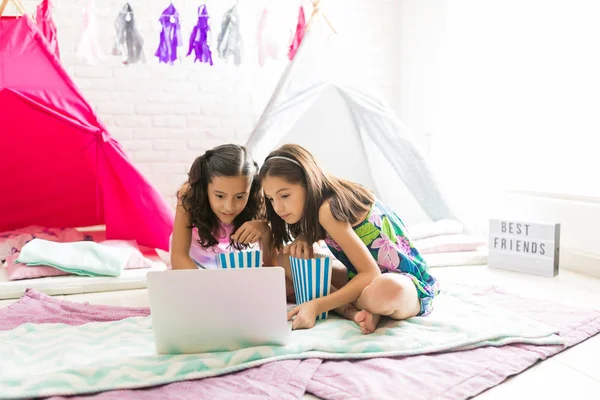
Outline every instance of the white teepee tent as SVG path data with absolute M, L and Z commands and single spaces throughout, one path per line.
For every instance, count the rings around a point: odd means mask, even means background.
M 247 146 L 259 162 L 278 146 L 285 143 L 297 143 L 308 149 L 326 170 L 335 176 L 358 182 L 372 189 L 380 199 L 398 211 L 407 225 L 448 218 L 456 219 L 442 195 L 426 160 L 405 126 L 383 102 L 358 89 L 361 74 L 350 64 L 344 64 L 351 49 L 343 44 L 343 35 L 334 33 L 320 11 L 316 10 L 311 19 L 299 49 L 283 74 L 271 98 L 248 141 Z

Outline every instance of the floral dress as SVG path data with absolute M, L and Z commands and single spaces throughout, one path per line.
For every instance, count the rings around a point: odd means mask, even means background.
M 416 287 L 421 305 L 420 317 L 429 314 L 432 309 L 432 300 L 439 292 L 439 285 L 435 278 L 428 273 L 428 266 L 416 249 L 412 245 L 406 234 L 406 228 L 397 214 L 384 204 L 376 200 L 365 220 L 352 228 L 366 246 L 377 263 L 382 273 L 396 272 L 401 273 L 411 278 Z M 334 256 L 348 268 L 348 278 L 352 279 L 357 273 L 357 271 L 339 245 L 327 233 L 325 242 Z

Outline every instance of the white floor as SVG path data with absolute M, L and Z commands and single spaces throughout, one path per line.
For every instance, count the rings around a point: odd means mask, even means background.
M 532 399 L 562 399 L 577 398 L 600 399 L 600 334 L 547 360 L 538 364 L 477 397 L 478 400 Z M 531 297 L 546 299 L 567 304 L 600 309 L 600 280 L 566 271 L 554 278 L 544 278 L 506 271 L 490 269 L 484 266 L 468 267 L 436 268 L 431 271 L 442 282 L 462 282 L 473 285 L 497 285 L 508 291 L 525 294 Z M 57 296 L 71 301 L 122 306 L 144 306 L 148 304 L 146 290 L 129 290 L 129 291 L 94 293 L 65 296 Z M 16 300 L 2 300 L 0 307 L 8 305 Z M 314 396 L 306 395 L 305 399 L 314 399 Z

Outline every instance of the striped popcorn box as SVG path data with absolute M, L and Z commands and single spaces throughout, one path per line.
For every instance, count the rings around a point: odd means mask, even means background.
M 323 297 L 329 295 L 330 291 L 332 269 L 331 264 L 331 259 L 328 257 L 308 259 L 295 258 L 290 256 L 290 262 L 296 301 L 298 305 L 316 298 Z M 317 320 L 322 320 L 327 318 L 329 312 L 324 312 L 317 316 Z
M 233 252 L 218 254 L 216 256 L 216 262 L 219 267 L 223 269 L 236 268 L 258 268 L 262 266 L 262 250 L 256 250 L 254 251 L 249 251 Z

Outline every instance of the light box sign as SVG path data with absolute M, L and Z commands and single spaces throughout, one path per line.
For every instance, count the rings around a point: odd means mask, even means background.
M 560 230 L 560 223 L 549 223 L 527 222 L 509 220 L 491 219 L 490 224 L 488 266 L 492 268 L 498 268 L 538 275 L 554 277 L 558 274 L 559 262 Z

